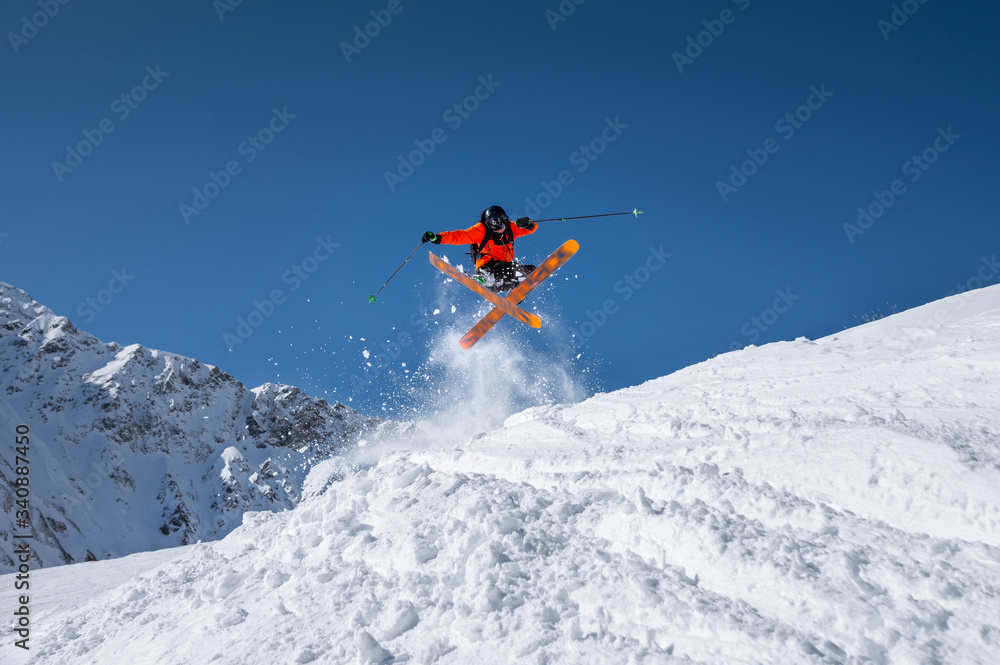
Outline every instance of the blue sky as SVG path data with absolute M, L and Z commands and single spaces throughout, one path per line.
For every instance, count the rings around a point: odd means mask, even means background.
M 555 217 L 644 209 L 644 217 L 548 224 L 518 243 L 519 256 L 536 263 L 569 237 L 582 249 L 552 284 L 528 301 L 547 323 L 539 334 L 505 320 L 493 333 L 540 356 L 565 358 L 593 391 L 633 385 L 747 344 L 832 334 L 875 310 L 907 309 L 970 286 L 1000 282 L 994 257 L 1000 248 L 995 196 L 1000 169 L 998 6 L 992 3 L 846 1 L 837 3 L 524 1 L 498 3 L 193 1 L 143 3 L 12 1 L 0 8 L 2 120 L 0 276 L 102 339 L 174 351 L 220 366 L 251 386 L 276 379 L 372 412 L 399 399 L 393 384 L 402 364 L 417 369 L 443 328 L 467 329 L 479 316 L 475 297 L 441 280 L 420 251 L 372 305 L 367 300 L 429 230 L 465 228 L 490 204 Z M 440 250 L 460 264 L 465 247 Z M 253 318 L 252 335 L 240 337 L 240 321 Z

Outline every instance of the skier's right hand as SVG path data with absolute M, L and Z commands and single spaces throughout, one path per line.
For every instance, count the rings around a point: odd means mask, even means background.
M 430 242 L 434 244 L 440 244 L 441 240 L 440 235 L 430 231 L 428 231 L 423 234 L 422 239 L 422 243 Z

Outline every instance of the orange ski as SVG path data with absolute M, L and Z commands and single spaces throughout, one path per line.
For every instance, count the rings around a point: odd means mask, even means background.
M 535 315 L 526 312 L 515 303 L 486 288 L 450 264 L 444 261 L 432 253 L 429 253 L 430 262 L 437 268 L 453 279 L 460 283 L 487 300 L 506 314 L 527 325 L 538 329 L 541 325 L 541 320 Z
M 544 261 L 522 282 L 509 293 L 505 300 L 514 305 L 519 305 L 529 293 L 573 256 L 579 250 L 579 244 L 574 240 L 568 240 L 554 252 Z M 469 349 L 491 329 L 506 313 L 503 308 L 498 306 L 477 323 L 460 341 L 460 345 L 465 349 Z

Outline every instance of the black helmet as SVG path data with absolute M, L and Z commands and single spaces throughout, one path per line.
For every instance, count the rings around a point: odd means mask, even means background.
M 484 210 L 481 216 L 481 222 L 497 233 L 502 230 L 509 221 L 507 214 L 501 206 L 493 205 Z

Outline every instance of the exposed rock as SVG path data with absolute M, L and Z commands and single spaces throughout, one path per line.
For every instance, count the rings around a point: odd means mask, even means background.
M 30 426 L 31 521 L 37 565 L 52 565 L 84 560 L 89 550 L 101 558 L 219 538 L 240 524 L 245 511 L 289 509 L 298 502 L 306 474 L 314 464 L 356 443 L 366 429 L 379 424 L 344 406 L 313 398 L 293 387 L 268 383 L 251 391 L 229 374 L 197 360 L 136 345 L 104 343 L 30 298 L 24 291 L 0 282 L 0 428 L 10 435 L 21 422 Z M 15 512 L 13 436 L 4 436 L 9 445 L 0 463 L 0 573 L 13 570 L 13 534 L 25 532 L 17 525 Z

